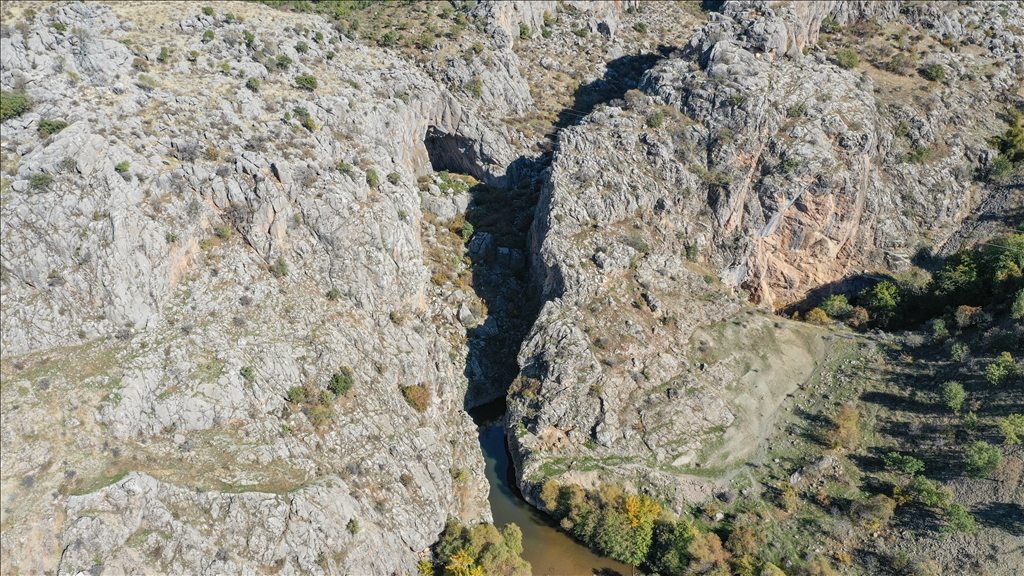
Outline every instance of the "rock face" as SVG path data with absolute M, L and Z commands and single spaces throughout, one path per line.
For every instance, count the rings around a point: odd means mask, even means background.
M 904 9 L 900 3 L 725 2 L 678 52 L 649 69 L 636 90 L 561 132 L 532 232 L 533 278 L 546 302 L 520 353 L 521 374 L 510 394 L 509 437 L 526 497 L 539 506 L 539 486 L 550 477 L 590 486 L 609 479 L 653 492 L 677 504 L 710 497 L 716 490 L 698 469 L 718 469 L 751 454 L 781 397 L 811 374 L 824 345 L 789 323 L 764 323 L 743 308 L 746 297 L 770 310 L 800 300 L 813 288 L 837 284 L 864 271 L 899 271 L 920 251 L 956 250 L 962 221 L 1006 194 L 975 179 L 994 155 L 984 139 L 1000 131 L 1001 99 L 1020 99 L 1020 36 L 993 43 L 977 38 L 982 50 L 937 51 L 922 57 L 921 64 L 938 64 L 956 80 L 941 85 L 913 79 L 921 94 L 908 99 L 890 72 L 845 70 L 819 45 L 818 26 L 826 15 L 849 27 L 873 18 L 878 26 L 920 28 L 924 37 L 957 22 L 991 17 L 994 38 L 1024 18 L 1019 8 L 977 4 L 928 10 Z M 766 365 L 756 358 L 756 349 L 785 350 L 786 366 Z M 970 66 L 993 60 L 1003 62 L 990 77 L 972 76 Z
M 317 44 L 311 36 L 333 32 L 322 19 L 293 14 L 288 23 L 305 29 L 312 47 L 300 54 L 277 13 L 260 6 L 243 7 L 244 24 L 188 14 L 199 7 L 167 5 L 142 19 L 134 6 L 71 3 L 45 12 L 2 37 L 2 87 L 24 89 L 34 103 L 31 112 L 4 122 L 3 261 L 3 485 L 5 495 L 3 569 L 74 574 L 100 564 L 126 572 L 238 574 L 277 568 L 282 574 L 414 572 L 418 552 L 431 545 L 451 515 L 474 521 L 490 519 L 476 430 L 464 410 L 465 330 L 455 313 L 472 294 L 441 295 L 429 283 L 416 177 L 447 166 L 501 184 L 514 154 L 503 129 L 494 131 L 433 80 L 393 55 L 346 40 Z M 343 367 L 351 367 L 355 386 L 339 400 L 325 389 Z M 419 413 L 404 401 L 401 389 L 412 384 L 426 388 L 430 403 Z M 156 37 L 175 55 L 168 58 L 121 40 Z M 41 119 L 64 119 L 70 125 L 49 137 L 37 131 Z M 292 85 L 298 74 L 314 74 L 321 82 L 315 93 Z M 306 402 L 286 402 L 288 389 L 305 386 Z M 262 81 L 258 91 L 245 89 L 248 77 Z M 292 58 L 288 68 L 276 66 L 277 54 Z
M 984 227 L 982 215 L 1006 210 L 1015 197 L 976 178 L 996 156 L 985 141 L 1003 128 L 997 113 L 1021 98 L 1023 11 L 1015 4 L 724 1 L 692 31 L 676 3 L 480 1 L 462 20 L 447 49 L 423 39 L 423 58 L 360 43 L 321 17 L 234 3 L 232 18 L 186 3 L 70 3 L 34 8 L 6 2 L 0 38 L 0 86 L 28 94 L 33 107 L 3 123 L 0 252 L 3 530 L 0 571 L 29 573 L 360 574 L 410 573 L 452 515 L 471 523 L 491 518 L 476 431 L 464 408 L 502 397 L 509 378 L 509 440 L 524 495 L 537 505 L 540 485 L 553 476 L 589 487 L 608 480 L 655 493 L 674 508 L 721 493 L 713 474 L 752 457 L 781 400 L 811 376 L 828 346 L 812 329 L 763 314 L 863 271 L 899 271 L 919 252 L 949 253 Z M 946 83 L 890 72 L 884 47 L 865 42 L 878 67 L 838 67 L 838 39 L 819 30 L 825 18 L 920 47 L 920 65 L 941 65 Z M 458 190 L 444 170 L 471 176 L 493 188 Z M 550 95 L 547 79 L 575 94 L 571 105 Z M 554 153 L 542 135 L 559 128 Z

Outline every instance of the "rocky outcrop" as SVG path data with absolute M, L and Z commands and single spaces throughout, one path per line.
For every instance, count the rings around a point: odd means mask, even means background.
M 821 356 L 820 343 L 786 323 L 767 322 L 740 305 L 747 297 L 769 310 L 800 300 L 812 289 L 867 271 L 889 272 L 905 269 L 920 250 L 939 249 L 997 189 L 975 178 L 993 157 L 985 136 L 1000 132 L 1001 100 L 1018 98 L 1019 56 L 1009 51 L 1016 38 L 981 56 L 953 49 L 922 56 L 922 64 L 939 63 L 954 79 L 939 85 L 919 81 L 921 96 L 894 98 L 887 71 L 845 70 L 832 59 L 836 46 L 813 46 L 825 15 L 848 27 L 866 18 L 924 27 L 917 11 L 902 13 L 900 3 L 726 2 L 682 49 L 647 72 L 638 88 L 561 133 L 532 232 L 533 278 L 546 303 L 519 356 L 522 371 L 510 395 L 510 440 L 525 494 L 539 505 L 538 488 L 548 477 L 590 485 L 609 479 L 657 494 L 676 504 L 708 497 L 714 488 L 691 474 L 699 468 L 721 468 L 757 447 L 759 430 L 789 387 L 808 378 Z M 750 349 L 787 349 L 788 367 L 757 366 Z M 995 31 L 1022 20 L 1024 12 L 971 5 L 971 10 L 988 10 Z M 982 59 L 1002 59 L 998 71 L 982 79 L 966 71 Z
M 244 24 L 189 13 L 190 5 L 168 5 L 143 21 L 133 6 L 72 3 L 43 10 L 26 25 L 3 31 L 0 81 L 5 89 L 24 89 L 33 102 L 31 111 L 5 122 L 2 220 L 3 488 L 19 501 L 4 512 L 3 569 L 72 574 L 96 565 L 170 573 L 254 573 L 263 567 L 289 573 L 412 573 L 418 553 L 433 543 L 450 515 L 472 521 L 489 519 L 482 459 L 464 403 L 465 330 L 456 313 L 472 293 L 443 294 L 429 283 L 416 177 L 447 166 L 501 184 L 514 154 L 503 128 L 490 128 L 453 94 L 395 56 L 342 39 L 329 45 L 313 40 L 314 32 L 332 35 L 323 19 L 295 14 L 286 32 L 278 14 L 260 6 L 239 7 Z M 355 386 L 339 400 L 325 390 L 342 367 L 350 367 Z M 414 411 L 401 391 L 414 384 L 426 389 L 429 401 Z M 50 136 L 37 130 L 42 119 L 66 120 L 69 126 Z M 315 74 L 320 84 L 314 93 L 294 86 L 298 74 Z M 451 158 L 428 147 L 430 139 L 454 144 Z M 294 50 L 300 25 L 309 36 L 309 51 Z M 285 400 L 294 387 L 305 389 L 306 401 Z M 276 66 L 278 53 L 292 59 L 288 68 Z M 248 78 L 261 80 L 258 91 L 245 88 Z

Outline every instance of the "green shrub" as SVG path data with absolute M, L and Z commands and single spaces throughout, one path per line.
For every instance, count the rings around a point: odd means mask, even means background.
M 1006 111 L 1006 120 L 1009 125 L 1008 129 L 1002 135 L 996 136 L 991 139 L 991 144 L 998 148 L 1003 155 L 1012 163 L 1016 163 L 1024 161 L 1024 115 L 1016 108 L 1010 108 Z
M 898 287 L 892 282 L 887 280 L 881 282 L 873 287 L 864 290 L 859 294 L 860 303 L 869 311 L 871 316 L 881 323 L 884 324 L 895 315 L 900 300 Z
M 309 116 L 307 115 L 300 118 L 300 125 L 304 128 L 308 130 L 309 132 L 313 132 L 317 130 L 317 126 L 314 120 Z
M 359 533 L 360 529 L 359 521 L 355 518 L 351 518 L 345 527 L 350 534 L 354 535 Z
M 584 26 L 573 31 L 575 35 L 582 38 L 586 38 L 589 34 L 590 31 L 588 26 Z
M 476 98 L 482 98 L 483 94 L 483 86 L 482 79 L 477 75 L 472 81 L 468 82 L 465 86 L 466 91 Z
M 944 384 L 941 389 L 941 397 L 943 405 L 955 414 L 959 414 L 966 398 L 966 394 L 961 384 L 955 381 L 951 381 Z
M 465 241 L 469 240 L 475 232 L 475 229 L 472 223 L 467 221 L 463 223 L 459 232 L 460 237 Z
M 1010 352 L 1004 351 L 991 363 L 986 367 L 985 374 L 986 379 L 992 386 L 998 386 L 1009 381 L 1020 374 L 1020 370 Z
M 1011 315 L 1013 319 L 1018 320 L 1024 318 L 1024 288 L 1018 292 L 1018 293 L 1011 307 Z
M 308 75 L 300 75 L 295 78 L 295 82 L 298 87 L 305 90 L 312 91 L 318 88 L 318 82 L 315 76 L 306 74 Z
M 945 68 L 939 64 L 928 64 L 921 68 L 920 72 L 921 76 L 930 81 L 941 82 L 946 79 L 946 75 Z
M 158 62 L 166 62 L 170 57 L 173 52 L 164 46 L 165 47 L 161 47 L 160 51 L 157 57 Z
M 273 264 L 269 268 L 269 270 L 275 278 L 279 279 L 282 278 L 288 274 L 288 267 L 286 262 L 283 256 L 279 256 Z
M 340 291 L 336 288 L 331 288 L 326 294 L 327 298 L 332 301 L 335 301 L 339 299 L 341 295 Z
M 226 240 L 231 238 L 232 234 L 232 229 L 229 225 L 225 224 L 218 224 L 214 226 L 214 233 L 218 238 Z
M 115 170 L 120 173 L 124 173 L 130 171 L 130 163 L 127 161 L 123 161 L 115 165 Z
M 333 374 L 330 380 L 328 388 L 335 394 L 340 397 L 346 395 L 351 389 L 354 383 L 352 370 L 346 366 L 340 368 L 338 373 Z
M 780 171 L 784 174 L 790 174 L 799 167 L 801 163 L 799 159 L 795 157 L 791 156 L 787 156 L 779 165 Z
M 529 26 L 524 23 L 520 23 L 519 28 L 519 36 L 521 40 L 527 40 L 531 38 L 531 31 Z
M 53 176 L 45 172 L 41 172 L 32 176 L 30 180 L 30 185 L 34 188 L 40 189 L 48 187 L 53 181 Z
M 1000 420 L 998 426 L 1004 438 L 1004 443 L 1010 445 L 1021 444 L 1020 436 L 1024 434 L 1024 415 L 1020 414 L 1012 414 Z
M 541 33 L 542 33 L 542 37 L 546 39 L 552 37 L 553 35 L 552 31 L 548 28 L 547 27 L 543 27 Z
M 951 504 L 946 513 L 946 525 L 939 529 L 944 533 L 974 533 L 976 529 L 974 517 L 970 514 L 964 506 L 959 504 Z
M 207 16 L 212 17 L 215 13 L 214 8 L 210 7 L 203 7 L 202 9 L 202 13 Z
M 296 404 L 300 404 L 305 402 L 307 398 L 306 392 L 304 387 L 300 386 L 294 386 L 288 389 L 287 396 L 287 400 L 291 403 Z
M 283 69 L 289 67 L 292 63 L 291 58 L 284 54 L 279 54 L 276 58 L 275 62 L 277 67 Z
M 303 41 L 298 41 L 295 46 L 295 49 L 298 53 L 303 54 L 308 53 L 309 47 L 307 43 Z
M 422 413 L 430 406 L 430 399 L 429 394 L 423 386 L 418 385 L 407 386 L 402 388 L 403 395 L 407 403 L 418 412 Z
M 637 22 L 633 25 L 633 29 L 637 32 L 641 34 L 646 34 L 648 29 L 646 24 L 642 22 Z
M 933 149 L 928 146 L 922 146 L 913 150 L 904 157 L 906 162 L 915 163 L 924 163 L 933 155 Z
M 215 39 L 215 33 L 211 30 L 206 30 L 202 36 L 202 43 L 209 43 Z
M 983 478 L 988 476 L 998 468 L 1002 462 L 1002 454 L 998 447 L 989 445 L 986 441 L 977 441 L 966 447 L 964 455 L 966 471 L 973 478 Z
M 958 362 L 964 362 L 970 355 L 970 348 L 965 344 L 958 342 L 954 342 L 951 347 L 951 360 Z
M 315 32 L 314 37 L 315 41 L 319 43 L 322 43 L 324 39 L 324 35 L 322 32 L 319 31 Z
M 843 318 L 850 314 L 852 307 L 849 303 L 847 297 L 842 294 L 836 294 L 830 296 L 823 300 L 819 306 L 830 318 Z
M 366 181 L 368 185 L 372 188 L 376 188 L 379 183 L 379 177 L 376 171 L 372 169 L 368 169 L 366 173 Z
M 665 118 L 665 114 L 663 110 L 658 110 L 647 118 L 647 125 L 652 128 L 658 129 L 663 125 Z
M 156 79 L 151 76 L 144 74 L 140 74 L 137 79 L 136 85 L 140 88 L 146 91 L 151 91 L 155 89 L 157 85 Z
M 387 176 L 388 181 L 395 186 L 401 182 L 401 176 L 398 172 L 394 171 Z
M 787 109 L 787 117 L 794 118 L 803 117 L 807 113 L 808 108 L 805 102 L 800 102 L 795 104 Z
M 0 90 L 0 121 L 5 121 L 10 118 L 18 116 L 30 108 L 31 102 L 25 94 Z
M 856 51 L 848 48 L 837 50 L 836 55 L 836 60 L 839 66 L 845 69 L 851 69 L 856 68 L 859 64 L 859 58 Z
M 60 22 L 55 22 L 50 25 L 54 28 L 54 29 L 60 32 L 65 32 L 67 29 L 66 25 Z
M 820 32 L 830 34 L 835 34 L 841 32 L 841 27 L 839 23 L 834 19 L 830 17 L 825 17 L 822 21 L 820 27 Z
M 378 44 L 382 47 L 389 47 L 394 45 L 400 42 L 402 38 L 401 34 L 393 30 L 389 30 L 382 35 L 378 41 Z
M 259 92 L 261 85 L 260 79 L 254 77 L 250 77 L 246 83 L 246 88 L 253 92 Z
M 254 45 L 256 38 L 255 34 L 252 32 L 247 30 L 243 32 L 243 38 L 246 46 L 251 48 Z
M 68 126 L 68 122 L 61 120 L 52 120 L 41 118 L 38 124 L 37 131 L 44 137 L 48 137 L 59 132 Z
M 911 456 L 903 455 L 897 452 L 890 452 L 883 457 L 886 468 L 892 471 L 898 471 L 913 476 L 923 471 L 925 466 L 922 461 Z
M 255 369 L 251 366 L 245 366 L 240 369 L 240 374 L 246 381 L 251 383 L 254 382 L 256 375 Z
M 172 243 L 176 243 L 177 242 L 179 238 L 177 234 L 168 232 L 165 236 L 165 241 L 170 244 Z
M 940 488 L 923 476 L 915 476 L 907 489 L 908 494 L 923 505 L 932 508 L 947 509 L 950 505 L 952 501 L 952 493 L 947 489 Z
M 997 183 L 1001 183 L 1007 179 L 1013 172 L 1014 168 L 1013 163 L 1005 156 L 1001 155 L 990 163 L 987 172 L 988 179 L 992 182 Z
M 343 161 L 342 161 L 337 164 L 337 169 L 344 174 L 349 175 L 353 172 L 353 166 Z

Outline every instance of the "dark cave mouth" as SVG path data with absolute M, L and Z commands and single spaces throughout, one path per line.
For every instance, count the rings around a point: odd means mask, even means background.
M 480 181 L 486 180 L 486 175 L 474 141 L 454 133 L 449 133 L 434 126 L 429 126 L 424 139 L 424 143 L 432 169 L 436 172 L 444 171 L 472 176 Z

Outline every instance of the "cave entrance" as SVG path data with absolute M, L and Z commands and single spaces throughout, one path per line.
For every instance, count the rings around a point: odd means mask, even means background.
M 424 142 L 432 169 L 436 171 L 447 171 L 472 176 L 478 180 L 485 181 L 485 176 L 479 156 L 473 141 L 467 138 L 454 134 L 449 133 L 434 126 L 430 126 L 427 130 Z

